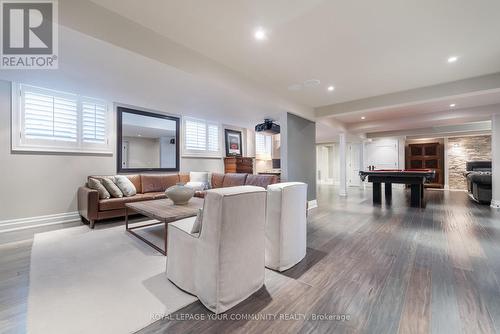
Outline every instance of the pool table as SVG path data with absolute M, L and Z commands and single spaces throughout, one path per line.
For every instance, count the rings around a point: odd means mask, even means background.
M 407 169 L 403 170 L 395 169 L 379 169 L 381 170 L 360 171 L 359 174 L 363 182 L 367 177 L 369 182 L 373 183 L 373 203 L 376 205 L 381 203 L 381 184 L 385 182 L 385 195 L 387 204 L 392 202 L 392 184 L 394 183 L 410 185 L 411 191 L 411 197 L 410 202 L 412 207 L 422 207 L 424 195 L 424 184 L 433 181 L 436 176 L 435 170 L 427 169 Z

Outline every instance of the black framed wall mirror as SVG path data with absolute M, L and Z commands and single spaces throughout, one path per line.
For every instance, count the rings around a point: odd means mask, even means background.
M 179 147 L 180 119 L 176 117 L 159 114 L 118 106 L 117 109 L 117 173 L 131 173 L 152 171 L 165 172 L 170 172 L 179 171 L 179 160 L 180 154 Z

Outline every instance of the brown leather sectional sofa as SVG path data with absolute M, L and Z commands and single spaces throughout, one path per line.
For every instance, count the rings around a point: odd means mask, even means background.
M 185 183 L 189 181 L 189 174 L 183 173 L 177 174 L 142 174 L 126 175 L 129 180 L 133 183 L 137 191 L 136 195 L 129 197 L 103 199 L 99 199 L 98 191 L 88 188 L 86 185 L 79 188 L 77 196 L 78 200 L 78 209 L 83 221 L 88 221 L 92 229 L 96 221 L 112 218 L 125 216 L 125 203 L 166 198 L 164 193 L 167 188 L 181 182 Z M 272 175 L 256 175 L 240 173 L 226 174 L 212 173 L 211 180 L 211 184 L 212 188 L 230 187 L 244 185 L 251 185 L 260 186 L 265 188 L 270 184 L 277 183 L 277 177 Z M 200 197 L 204 197 L 204 192 L 197 192 L 195 196 Z M 87 178 L 104 178 L 110 176 L 90 176 Z

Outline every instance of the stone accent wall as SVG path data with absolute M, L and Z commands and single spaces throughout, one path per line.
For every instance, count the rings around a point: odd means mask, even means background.
M 467 188 L 466 182 L 463 173 L 465 170 L 467 161 L 476 160 L 491 160 L 491 135 L 484 135 L 482 136 L 470 136 L 450 138 L 448 140 L 448 145 L 446 149 L 446 153 L 448 158 L 449 168 L 449 185 L 450 189 L 461 189 L 466 190 Z

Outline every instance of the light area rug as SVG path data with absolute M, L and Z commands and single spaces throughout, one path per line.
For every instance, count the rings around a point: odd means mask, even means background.
M 155 316 L 169 314 L 182 308 L 197 300 L 194 296 L 188 294 L 179 289 L 166 278 L 166 257 L 162 255 L 133 236 L 125 232 L 124 226 L 98 230 L 91 230 L 85 226 L 37 234 L 34 239 L 31 257 L 27 325 L 27 331 L 32 334 L 45 333 L 57 334 L 82 333 L 132 333 L 145 327 L 156 320 Z M 150 229 L 154 238 L 160 236 L 162 225 Z

